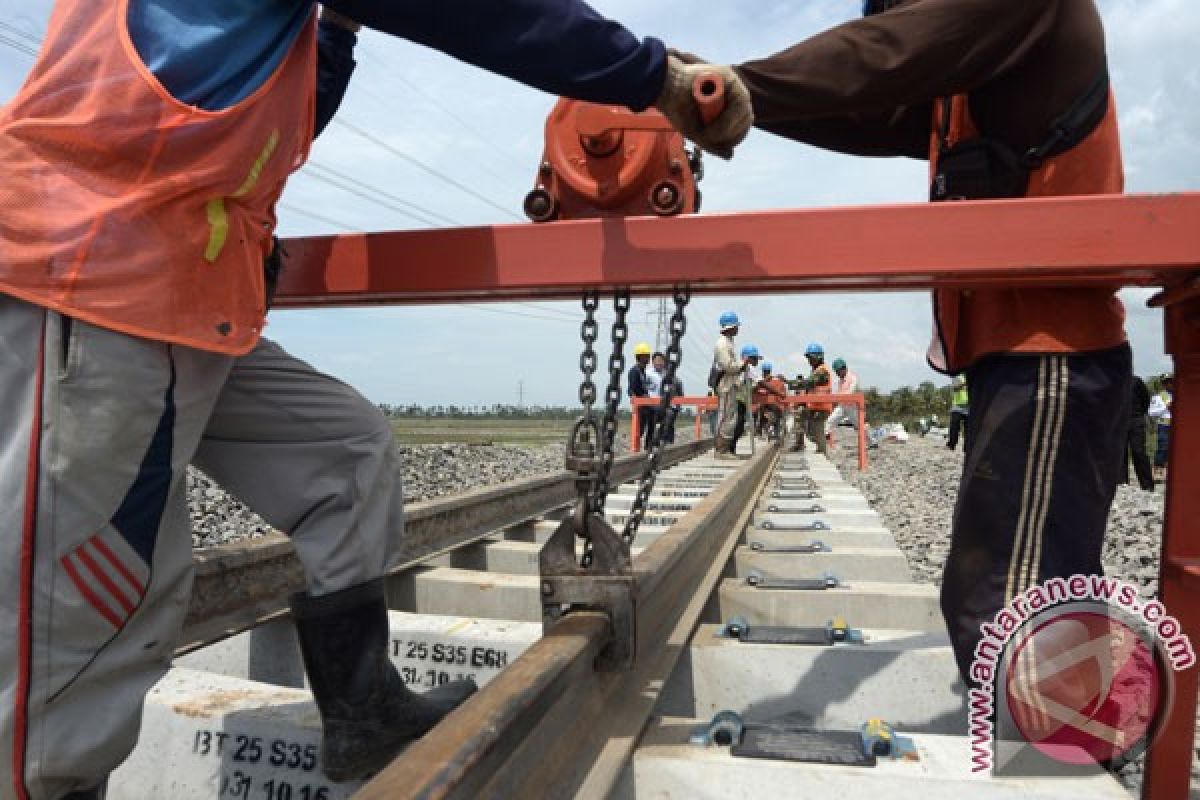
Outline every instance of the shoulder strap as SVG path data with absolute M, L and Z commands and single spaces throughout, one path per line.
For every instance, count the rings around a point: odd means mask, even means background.
M 940 97 L 941 112 L 937 134 L 939 159 L 950 150 L 949 136 L 952 123 L 953 107 L 953 96 Z
M 1098 127 L 1107 114 L 1110 83 L 1106 61 L 1096 78 L 1088 88 L 1064 114 L 1055 120 L 1050 134 L 1043 143 L 1029 149 L 1024 155 L 1024 164 L 1031 169 L 1036 169 L 1047 159 L 1066 152 L 1079 144 Z

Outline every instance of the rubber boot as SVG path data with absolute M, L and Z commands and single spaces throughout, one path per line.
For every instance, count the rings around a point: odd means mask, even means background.
M 329 779 L 339 782 L 365 778 L 383 768 L 407 743 L 419 738 L 478 689 L 472 679 L 451 682 L 420 695 L 407 689 L 388 656 L 390 636 L 383 580 L 379 579 L 317 598 L 302 593 L 291 597 L 291 606 L 307 675 L 323 722 L 322 769 Z

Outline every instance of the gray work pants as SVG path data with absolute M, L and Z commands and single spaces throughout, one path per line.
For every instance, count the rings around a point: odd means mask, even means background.
M 739 413 L 739 404 L 736 397 L 737 393 L 736 387 L 732 387 L 718 393 L 719 404 L 718 409 L 717 435 L 728 442 L 732 442 L 736 432 Z
M 0 800 L 11 800 L 25 792 L 31 800 L 51 800 L 99 785 L 136 744 L 144 694 L 169 666 L 190 596 L 192 573 L 190 523 L 185 494 L 185 467 L 194 462 L 293 540 L 312 594 L 326 594 L 378 577 L 391 563 L 402 535 L 403 503 L 394 442 L 388 423 L 374 406 L 350 388 L 263 340 L 250 354 L 235 358 L 118 334 L 0 295 L 0 612 L 7 645 L 0 649 L 0 749 L 7 776 L 0 783 Z
M 806 432 L 818 453 L 828 455 L 828 446 L 826 436 L 826 423 L 830 415 L 830 411 L 815 411 L 811 409 L 806 409 L 805 416 L 805 422 Z

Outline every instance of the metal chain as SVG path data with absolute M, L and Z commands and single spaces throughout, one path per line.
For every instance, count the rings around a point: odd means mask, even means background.
M 585 346 L 579 360 L 580 369 L 584 376 L 579 388 L 579 400 L 582 405 L 584 417 L 592 417 L 592 407 L 596 397 L 596 387 L 592 377 L 598 364 L 594 345 L 599 330 L 594 316 L 600 302 L 597 291 L 589 291 L 584 294 L 582 304 L 586 316 L 581 326 L 581 338 Z
M 609 381 L 605 393 L 605 413 L 599 425 L 598 467 L 585 502 L 588 512 L 602 516 L 610 487 L 608 481 L 615 458 L 614 451 L 619 422 L 618 415 L 622 395 L 621 384 L 625 368 L 624 345 L 628 338 L 627 314 L 631 306 L 629 289 L 618 289 L 614 294 L 614 319 L 611 335 L 613 348 L 609 358 Z M 589 537 L 585 542 L 580 564 L 585 568 L 591 565 L 593 558 L 593 543 Z M 590 318 L 598 304 L 597 292 L 588 292 L 584 298 L 584 307 Z M 597 330 L 593 319 L 591 329 L 592 336 L 589 341 L 585 335 L 586 348 L 581 358 L 581 369 L 586 361 Z M 593 371 L 595 366 L 595 354 L 593 349 L 589 357 Z M 595 386 L 591 383 L 591 399 L 595 400 Z M 585 413 L 591 415 L 590 404 L 585 404 Z M 585 384 L 590 384 L 590 373 L 586 372 Z M 581 385 L 581 402 L 584 390 Z
M 665 352 L 667 362 L 662 384 L 660 402 L 657 410 L 658 424 L 652 434 L 649 446 L 650 454 L 643 467 L 636 496 L 631 506 L 621 537 L 631 545 L 643 518 L 661 466 L 662 455 L 664 448 L 663 431 L 674 427 L 679 408 L 671 401 L 678 395 L 676 377 L 676 372 L 682 362 L 682 340 L 687 328 L 684 311 L 690 299 L 690 291 L 685 287 L 677 287 L 673 294 L 675 309 L 669 324 L 669 343 Z
M 591 508 L 597 514 L 603 514 L 609 487 L 608 480 L 615 457 L 614 452 L 619 422 L 619 408 L 622 398 L 621 385 L 625 369 L 624 345 L 628 338 L 627 313 L 631 306 L 629 289 L 618 289 L 614 295 L 614 319 L 611 336 L 613 349 L 609 359 L 609 380 L 605 394 L 606 405 L 604 417 L 601 424 L 601 463 L 596 488 L 593 494 Z

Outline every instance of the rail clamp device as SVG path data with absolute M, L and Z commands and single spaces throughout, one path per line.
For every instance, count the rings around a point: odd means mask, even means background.
M 623 107 L 602 105 L 561 98 L 550 113 L 545 126 L 545 148 L 534 186 L 523 202 L 526 215 L 535 222 L 603 217 L 671 216 L 699 211 L 701 199 L 697 184 L 704 174 L 699 150 L 688 151 L 683 137 L 658 110 L 635 112 Z M 699 75 L 693 87 L 693 96 L 706 123 L 718 117 L 724 106 L 724 84 L 718 74 Z
M 587 417 L 577 422 L 569 440 L 566 467 L 576 473 L 576 483 L 580 498 L 571 515 L 562 522 L 540 551 L 539 564 L 544 628 L 548 631 L 563 614 L 572 610 L 595 610 L 607 614 L 612 626 L 612 637 L 597 658 L 596 668 L 612 671 L 632 669 L 636 653 L 635 590 L 630 547 L 592 506 L 603 457 L 597 454 L 593 443 L 601 441 L 599 428 L 593 418 Z M 587 567 L 580 564 L 576 549 L 577 539 L 589 543 L 592 555 Z

